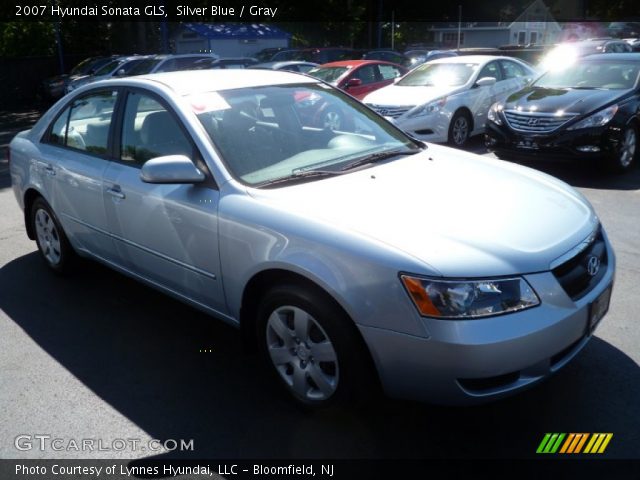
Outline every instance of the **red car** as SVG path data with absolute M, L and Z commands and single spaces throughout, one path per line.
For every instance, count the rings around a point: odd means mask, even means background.
M 315 68 L 311 69 L 308 74 L 327 82 L 345 91 L 356 98 L 361 99 L 369 93 L 392 83 L 398 77 L 402 76 L 408 71 L 405 67 L 392 63 L 382 61 L 368 60 L 347 60 L 327 63 Z

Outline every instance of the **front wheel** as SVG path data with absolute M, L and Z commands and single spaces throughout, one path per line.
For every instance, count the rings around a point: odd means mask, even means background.
M 622 136 L 622 140 L 615 155 L 609 160 L 609 168 L 616 173 L 624 173 L 631 169 L 635 162 L 635 158 L 637 155 L 638 131 L 633 125 L 629 125 L 623 132 Z
M 462 147 L 467 141 L 471 132 L 471 120 L 468 114 L 464 111 L 460 111 L 455 113 L 451 121 L 448 134 L 448 140 L 450 144 L 456 147 Z
M 364 348 L 353 323 L 331 299 L 311 288 L 290 284 L 272 288 L 264 295 L 258 310 L 258 337 L 264 359 L 284 387 L 298 402 L 311 407 L 322 407 L 348 404 L 354 397 L 371 388 L 366 383 L 370 380 L 371 370 L 367 361 L 368 355 Z
M 69 271 L 75 255 L 62 228 L 49 205 L 42 197 L 35 199 L 31 209 L 31 219 L 33 232 L 35 232 L 38 249 L 41 256 L 49 268 L 58 273 L 66 273 Z

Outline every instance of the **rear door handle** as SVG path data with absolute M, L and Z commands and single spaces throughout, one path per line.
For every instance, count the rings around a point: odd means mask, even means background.
M 112 196 L 119 199 L 125 199 L 126 195 L 122 192 L 119 186 L 115 185 L 114 186 L 107 189 L 106 192 Z

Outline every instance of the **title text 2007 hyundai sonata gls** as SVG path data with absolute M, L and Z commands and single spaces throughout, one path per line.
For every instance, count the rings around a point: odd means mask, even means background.
M 614 275 L 614 256 L 606 235 L 589 203 L 569 186 L 544 174 L 503 162 L 416 141 L 349 96 L 311 77 L 285 72 L 224 70 L 170 73 L 99 82 L 75 91 L 52 107 L 30 131 L 20 133 L 10 144 L 10 168 L 15 195 L 24 210 L 27 231 L 50 268 L 64 272 L 77 255 L 91 257 L 241 328 L 247 339 L 256 343 L 275 376 L 298 401 L 314 406 L 343 402 L 363 393 L 365 384 L 380 384 L 388 395 L 458 405 L 496 398 L 527 387 L 557 371 L 581 350 L 608 309 Z M 349 127 L 341 131 L 316 127 L 309 112 L 319 105 L 340 109 Z

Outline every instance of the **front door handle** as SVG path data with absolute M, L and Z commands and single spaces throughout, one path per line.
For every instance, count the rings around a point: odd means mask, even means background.
M 114 186 L 107 189 L 106 192 L 116 198 L 121 199 L 125 199 L 126 197 L 124 193 L 121 190 L 119 186 L 114 185 Z
M 50 165 L 46 165 L 44 168 L 45 173 L 50 176 L 55 176 L 56 174 L 56 172 L 54 168 Z

